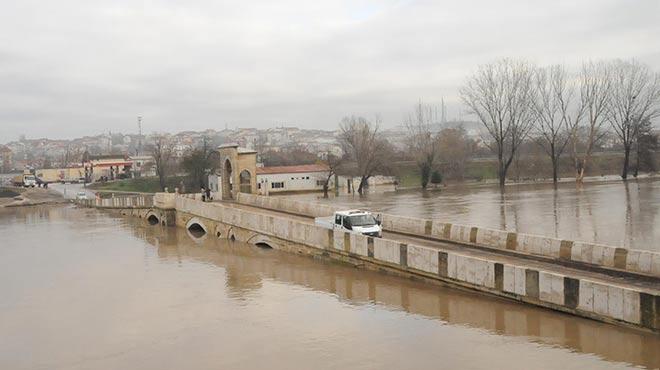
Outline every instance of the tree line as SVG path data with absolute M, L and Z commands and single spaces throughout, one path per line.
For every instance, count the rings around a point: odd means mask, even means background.
M 652 162 L 652 154 L 658 147 L 658 136 L 653 131 L 652 120 L 660 116 L 660 75 L 639 62 L 616 60 L 584 63 L 578 71 L 572 72 L 562 65 L 539 67 L 521 60 L 503 59 L 480 67 L 475 73 L 467 78 L 460 90 L 460 98 L 469 113 L 475 116 L 484 128 L 481 142 L 497 158 L 497 175 L 500 186 L 504 186 L 509 171 L 524 145 L 531 142 L 540 147 L 549 160 L 553 182 L 558 182 L 560 158 L 568 153 L 573 165 L 576 182 L 582 183 L 597 146 L 607 134 L 614 133 L 623 150 L 621 178 L 625 180 L 631 171 L 631 158 L 634 153 L 633 173 L 636 177 L 643 161 Z M 414 160 L 419 171 L 420 185 L 424 188 L 442 177 L 440 167 L 461 177 L 468 159 L 479 150 L 477 143 L 469 139 L 460 127 L 438 129 L 437 109 L 420 101 L 402 121 L 406 131 L 404 140 L 406 153 L 397 156 L 391 145 L 379 133 L 379 120 L 370 121 L 362 117 L 345 117 L 340 124 L 339 141 L 344 151 L 343 161 L 353 164 L 355 174 L 361 178 L 358 190 L 361 194 L 369 178 L 377 174 L 387 174 L 391 169 L 393 158 L 410 158 Z
M 631 151 L 636 150 L 638 162 L 641 153 L 654 143 L 652 120 L 660 114 L 660 74 L 653 72 L 646 66 L 636 61 L 613 61 L 585 62 L 578 72 L 570 72 L 562 65 L 539 67 L 521 60 L 504 59 L 478 68 L 477 72 L 470 76 L 460 90 L 460 97 L 470 113 L 474 114 L 483 125 L 487 133 L 484 143 L 497 155 L 499 184 L 503 186 L 510 167 L 519 149 L 526 139 L 530 138 L 541 146 L 552 163 L 553 181 L 557 182 L 558 176 L 557 172 L 559 158 L 568 150 L 573 161 L 576 181 L 582 183 L 596 144 L 611 128 L 622 145 L 624 153 L 621 176 L 625 181 L 630 171 Z
M 474 115 L 483 127 L 480 146 L 476 140 L 470 139 L 462 127 L 440 127 L 435 107 L 419 101 L 401 121 L 406 133 L 402 136 L 403 150 L 397 148 L 382 135 L 380 120 L 348 115 L 339 124 L 337 139 L 343 153 L 340 157 L 329 155 L 322 162 L 330 168 L 324 187 L 326 196 L 331 178 L 336 174 L 359 177 L 357 191 L 362 194 L 373 176 L 393 174 L 394 161 L 410 160 L 414 162 L 419 172 L 420 185 L 425 189 L 429 184 L 441 182 L 444 176 L 459 180 L 464 176 L 467 161 L 476 153 L 487 151 L 496 158 L 499 184 L 504 185 L 511 167 L 531 144 L 540 148 L 548 160 L 553 181 L 558 182 L 560 158 L 570 157 L 576 181 L 582 183 L 595 151 L 605 135 L 614 133 L 623 151 L 621 177 L 626 180 L 631 169 L 635 177 L 642 163 L 658 146 L 658 137 L 653 131 L 652 120 L 660 115 L 660 75 L 639 62 L 622 60 L 586 62 L 575 72 L 559 64 L 540 67 L 522 60 L 504 59 L 480 66 L 466 81 L 458 93 L 468 113 Z M 208 173 L 220 165 L 205 139 L 203 145 L 186 154 L 180 164 L 192 186 L 204 186 Z M 154 135 L 151 147 L 161 187 L 165 187 L 166 179 L 173 171 L 172 146 L 165 135 Z M 299 146 L 283 152 L 262 151 L 261 156 L 265 165 L 289 165 L 319 162 L 318 157 Z

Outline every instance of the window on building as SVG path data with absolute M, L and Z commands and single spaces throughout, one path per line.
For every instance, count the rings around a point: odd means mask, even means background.
M 305 179 L 309 180 L 309 176 L 308 175 Z
M 324 181 L 322 180 L 317 180 L 316 183 L 317 186 L 322 186 L 324 185 Z
M 271 184 L 271 188 L 275 189 L 280 188 L 284 188 L 284 182 L 272 182 Z

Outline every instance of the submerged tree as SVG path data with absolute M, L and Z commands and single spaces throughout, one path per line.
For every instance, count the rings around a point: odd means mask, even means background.
M 437 136 L 439 158 L 442 158 L 444 172 L 447 178 L 462 180 L 465 174 L 467 162 L 474 152 L 476 143 L 468 137 L 466 131 L 462 126 L 451 128 L 446 128 L 440 131 Z M 431 183 L 437 184 L 438 177 L 442 178 L 441 173 L 437 169 L 432 175 Z M 437 174 L 434 182 L 433 178 L 433 174 Z
M 660 147 L 660 142 L 658 134 L 654 132 L 652 123 L 649 118 L 641 121 L 634 144 L 635 148 L 636 160 L 633 174 L 636 178 L 640 171 L 644 171 L 653 172 L 657 170 L 655 158 L 655 153 Z
M 611 88 L 610 70 L 605 62 L 588 62 L 583 65 L 578 77 L 579 89 L 579 101 L 576 108 L 566 112 L 566 118 L 569 123 L 572 146 L 572 154 L 576 176 L 576 183 L 582 184 L 586 169 L 591 159 L 595 146 L 606 133 L 604 126 Z M 582 141 L 584 149 L 580 152 L 579 145 Z
M 633 60 L 629 62 L 617 60 L 609 65 L 611 69 L 610 76 L 612 80 L 610 92 L 612 96 L 608 99 L 607 112 L 607 118 L 621 142 L 624 150 L 624 160 L 621 175 L 622 179 L 627 179 L 631 151 L 639 135 L 642 124 L 660 115 L 660 74 L 651 72 L 648 67 Z
M 488 138 L 484 141 L 496 155 L 498 160 L 498 175 L 500 186 L 504 186 L 508 170 L 515 156 L 518 149 L 525 139 L 532 127 L 534 119 L 534 113 L 531 102 L 534 98 L 533 81 L 533 68 L 527 62 L 504 59 L 491 64 L 482 65 L 474 75 L 470 76 L 460 91 L 460 95 L 463 102 L 468 108 L 469 112 L 476 115 L 485 128 Z
M 435 114 L 432 106 L 423 104 L 421 101 L 415 107 L 413 112 L 405 119 L 404 124 L 407 130 L 407 135 L 405 139 L 406 145 L 410 154 L 414 157 L 421 174 L 421 185 L 424 190 L 431 179 L 431 175 L 436 169 L 439 158 L 439 148 L 437 135 L 433 131 L 433 124 L 437 122 L 437 118 Z
M 363 194 L 364 189 L 368 186 L 368 179 L 377 174 L 389 172 L 390 166 L 390 158 L 392 151 L 390 143 L 384 138 L 380 136 L 378 121 L 373 122 L 361 117 L 352 116 L 343 118 L 340 124 L 339 140 L 343 150 L 348 159 L 354 161 L 357 168 L 357 174 L 360 178 L 360 183 L 358 187 L 358 193 Z
M 569 129 L 569 117 L 568 112 L 571 106 L 574 95 L 574 91 L 572 85 L 568 83 L 568 74 L 563 66 L 558 65 L 545 68 L 536 69 L 534 77 L 535 99 L 532 100 L 535 117 L 535 127 L 536 135 L 535 140 L 551 159 L 553 182 L 557 184 L 559 160 L 570 140 Z
M 328 195 L 330 180 L 336 175 L 337 175 L 342 163 L 342 158 L 338 156 L 332 154 L 328 154 L 326 159 L 321 162 L 327 166 L 328 170 L 326 174 L 321 180 L 323 183 L 323 190 L 324 198 L 329 198 L 329 193 Z

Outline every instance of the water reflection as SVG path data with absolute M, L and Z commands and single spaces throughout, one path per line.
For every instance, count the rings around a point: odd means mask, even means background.
M 568 368 L 620 368 L 634 365 L 652 368 L 660 366 L 660 337 L 653 335 L 448 288 L 439 287 L 333 263 L 213 238 L 192 239 L 186 229 L 150 225 L 145 219 L 117 217 L 96 210 L 64 207 L 40 207 L 0 212 L 0 331 L 0 369 L 161 369 L 196 368 L 346 369 L 457 368 L 491 369 Z
M 408 216 L 437 219 L 452 223 L 460 223 L 543 235 L 565 239 L 586 241 L 634 248 L 660 251 L 660 220 L 658 216 L 660 209 L 660 180 L 644 179 L 625 182 L 589 183 L 578 189 L 573 183 L 521 185 L 507 186 L 503 194 L 497 186 L 458 186 L 445 188 L 440 191 L 410 191 L 394 193 L 370 194 L 364 197 L 352 196 L 343 196 L 324 201 L 344 204 L 348 207 L 359 207 Z M 318 195 L 307 195 L 297 196 L 303 198 L 318 198 Z

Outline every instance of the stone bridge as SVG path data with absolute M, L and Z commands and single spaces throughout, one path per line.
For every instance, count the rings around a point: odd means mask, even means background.
M 150 201 L 148 196 L 82 201 L 81 205 L 115 210 L 123 214 L 144 218 L 150 224 L 184 227 L 193 238 L 224 238 L 295 253 L 328 257 L 366 268 L 381 270 L 407 277 L 414 277 L 428 282 L 477 291 L 605 322 L 660 332 L 660 254 L 656 253 L 475 227 L 392 215 L 383 215 L 384 238 L 375 238 L 339 231 L 329 230 L 314 224 L 314 217 L 332 215 L 333 207 L 317 203 L 291 200 L 283 197 L 266 197 L 236 192 L 234 201 L 208 203 L 200 201 L 199 196 L 157 193 Z

